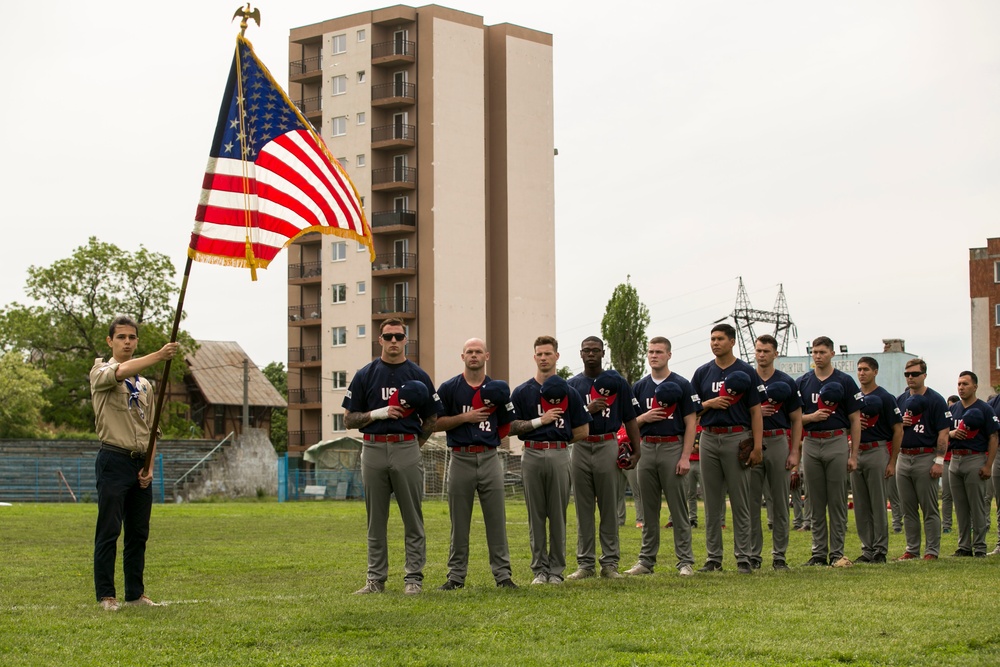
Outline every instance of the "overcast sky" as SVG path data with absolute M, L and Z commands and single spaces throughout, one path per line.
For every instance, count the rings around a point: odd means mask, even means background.
M 804 353 L 807 340 L 825 334 L 856 352 L 882 351 L 881 338 L 898 337 L 930 363 L 929 384 L 952 394 L 956 375 L 971 362 L 968 251 L 1000 232 L 1000 2 L 985 1 L 691 2 L 573 2 L 452 0 L 447 6 L 482 15 L 487 24 L 514 23 L 553 34 L 555 79 L 557 335 L 563 343 L 563 362 L 579 370 L 578 342 L 596 332 L 612 289 L 629 275 L 653 316 L 649 335 L 666 335 L 674 342 L 673 369 L 688 376 L 710 356 L 707 341 L 711 323 L 732 311 L 741 275 L 755 308 L 769 310 L 782 282 L 798 333 L 789 353 Z M 143 246 L 169 255 L 181 271 L 236 32 L 234 0 L 176 0 L 166 3 L 52 1 L 7 3 L 0 27 L 0 60 L 7 92 L 0 110 L 4 149 L 2 188 L 6 241 L 0 249 L 0 305 L 23 300 L 26 269 L 68 256 L 92 235 L 130 250 Z M 286 360 L 286 252 L 252 284 L 246 271 L 194 264 L 183 326 L 197 339 L 238 341 L 258 365 Z M 329 1 L 262 2 L 263 27 L 247 31 L 260 57 L 283 84 L 287 81 L 287 37 L 292 28 L 384 5 L 353 0 Z

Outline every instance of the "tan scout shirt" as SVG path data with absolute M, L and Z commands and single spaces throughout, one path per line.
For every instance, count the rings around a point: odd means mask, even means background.
M 143 453 L 147 450 L 154 408 L 153 392 L 150 382 L 141 376 L 134 376 L 118 382 L 115 376 L 120 363 L 113 358 L 106 362 L 98 357 L 90 372 L 91 391 L 96 421 L 96 432 L 102 442 Z

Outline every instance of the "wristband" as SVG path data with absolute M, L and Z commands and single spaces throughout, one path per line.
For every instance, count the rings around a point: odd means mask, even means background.
M 944 458 L 941 456 L 936 456 L 934 459 L 934 464 L 939 465 L 943 465 L 944 463 Z
M 541 427 L 542 425 L 542 418 L 538 417 L 531 420 L 530 425 L 531 425 L 533 430 L 535 430 Z
M 388 419 L 389 415 L 389 407 L 387 406 L 382 408 L 377 409 L 370 412 L 370 416 L 372 420 L 381 420 Z

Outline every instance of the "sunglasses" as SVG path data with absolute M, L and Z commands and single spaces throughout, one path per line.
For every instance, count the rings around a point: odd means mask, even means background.
M 381 336 L 382 340 L 389 342 L 390 341 L 395 341 L 399 342 L 403 341 L 406 337 L 406 333 L 383 333 Z
M 904 372 L 904 377 L 909 378 L 915 378 L 925 374 L 923 373 L 925 372 L 919 372 L 913 371 L 915 372 Z

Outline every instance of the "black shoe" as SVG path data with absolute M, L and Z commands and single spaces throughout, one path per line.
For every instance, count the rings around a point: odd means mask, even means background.
M 737 573 L 746 575 L 747 574 L 752 574 L 753 570 L 750 564 L 743 562 L 737 564 Z
M 698 523 L 697 520 L 692 520 L 690 523 L 691 528 L 696 528 L 698 527 Z
M 893 532 L 897 534 L 902 533 L 902 527 L 894 527 L 893 530 Z
M 878 553 L 874 555 L 871 561 L 874 564 L 883 564 L 887 563 L 885 554 Z
M 464 588 L 464 583 L 462 583 L 449 579 L 446 583 L 438 587 L 438 590 L 445 591 L 455 590 Z
M 719 571 L 723 571 L 722 565 L 715 561 L 707 560 L 703 567 L 698 570 L 698 572 L 707 573 Z
M 768 523 L 768 529 L 769 531 L 773 531 L 773 523 L 769 522 Z
M 509 578 L 501 581 L 497 583 L 497 588 L 513 589 L 517 589 L 519 587 L 512 581 L 513 580 Z
M 853 561 L 856 563 L 873 563 L 874 559 L 864 554 L 862 554 Z
M 974 556 L 976 558 L 986 558 L 987 554 L 985 553 L 975 553 Z
M 827 561 L 825 557 L 813 556 L 809 561 L 804 564 L 804 566 L 827 566 Z
M 755 570 L 757 570 L 761 569 L 762 563 L 761 561 L 754 560 L 750 560 L 750 567 Z
M 772 567 L 774 571 L 787 571 L 791 569 L 787 565 L 786 561 L 777 559 L 773 561 Z
M 973 557 L 973 553 L 971 551 L 963 549 L 957 549 L 952 555 L 952 557 Z

